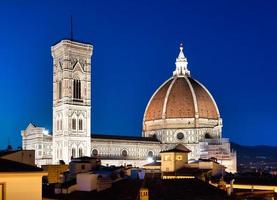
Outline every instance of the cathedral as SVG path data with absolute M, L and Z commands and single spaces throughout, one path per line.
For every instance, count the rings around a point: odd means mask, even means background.
M 223 164 L 228 172 L 236 172 L 236 152 L 231 150 L 229 139 L 222 137 L 222 119 L 216 103 L 213 97 L 204 85 L 192 77 L 188 68 L 188 61 L 184 54 L 182 44 L 180 47 L 180 51 L 175 63 L 176 67 L 171 77 L 167 80 L 154 92 L 147 105 L 144 113 L 142 137 L 91 134 L 91 59 L 93 52 L 93 45 L 81 43 L 70 40 L 63 40 L 51 47 L 51 51 L 53 59 L 53 121 L 52 134 L 46 129 L 30 123 L 26 129 L 21 131 L 22 139 L 22 149 L 35 150 L 35 160 L 37 165 L 57 164 L 61 160 L 68 164 L 73 157 L 91 156 L 100 158 L 103 165 L 131 165 L 140 167 L 155 160 L 160 160 L 160 152 L 172 148 L 178 144 L 182 144 L 191 150 L 189 157 L 190 162 L 200 159 L 216 158 L 218 163 Z

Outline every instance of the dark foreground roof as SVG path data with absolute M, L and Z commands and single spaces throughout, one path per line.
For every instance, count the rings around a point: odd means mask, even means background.
M 184 167 L 174 172 L 163 172 L 163 175 L 166 176 L 192 176 L 197 177 L 209 171 L 209 169 L 202 169 L 196 168 Z
M 159 179 L 153 178 L 155 179 L 145 179 L 144 187 L 149 188 L 149 199 L 154 200 L 177 200 L 175 199 L 181 200 L 185 199 L 194 200 L 219 200 L 228 199 L 225 192 L 204 182 L 197 179 L 169 179 L 165 180 Z M 112 188 L 99 192 L 74 192 L 65 197 L 69 200 L 86 199 L 102 199 L 125 200 L 131 200 L 138 199 L 139 190 L 143 183 L 143 180 L 130 180 L 122 180 L 118 182 L 114 183 Z
M 92 134 L 91 137 L 92 141 L 94 139 L 102 139 L 119 140 L 123 140 L 140 141 L 146 141 L 155 142 L 159 142 L 159 140 L 155 138 L 149 137 L 140 137 L 130 136 L 126 136 L 110 135 L 94 134 Z
M 3 172 L 36 172 L 43 171 L 42 169 L 34 166 L 21 163 L 9 160 L 3 159 L 0 158 L 0 173 Z

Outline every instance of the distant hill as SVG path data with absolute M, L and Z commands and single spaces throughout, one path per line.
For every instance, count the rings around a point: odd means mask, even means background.
M 277 161 L 277 146 L 270 146 L 262 145 L 252 146 L 248 146 L 240 145 L 235 143 L 231 143 L 231 145 L 232 149 L 236 150 L 238 155 L 249 156 L 258 156 L 258 157 L 262 156 L 276 158 L 276 163 Z
M 270 146 L 262 145 L 252 146 L 248 146 L 240 145 L 235 143 L 231 143 L 231 147 L 237 152 L 237 162 L 238 166 L 243 165 L 247 167 L 252 166 L 254 166 L 258 168 L 264 168 L 265 166 L 272 167 L 273 167 L 277 166 L 277 146 Z

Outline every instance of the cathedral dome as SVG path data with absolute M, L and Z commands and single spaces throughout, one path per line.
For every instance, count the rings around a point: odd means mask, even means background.
M 220 120 L 220 116 L 217 105 L 209 91 L 198 81 L 190 77 L 190 73 L 187 67 L 188 62 L 183 52 L 183 48 L 181 45 L 179 55 L 176 61 L 176 69 L 173 73 L 172 77 L 166 81 L 158 88 L 149 101 L 144 114 L 143 125 L 144 131 L 154 130 L 162 128 L 188 128 L 204 126 L 203 122 L 215 122 L 211 124 L 217 125 Z

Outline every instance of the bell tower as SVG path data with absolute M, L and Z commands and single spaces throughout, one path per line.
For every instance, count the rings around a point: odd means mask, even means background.
M 81 43 L 69 40 L 63 40 L 51 47 L 51 51 L 53 59 L 53 164 L 57 164 L 62 159 L 65 163 L 69 163 L 72 157 L 90 156 L 91 136 L 91 76 L 91 58 L 93 50 L 93 45 Z

